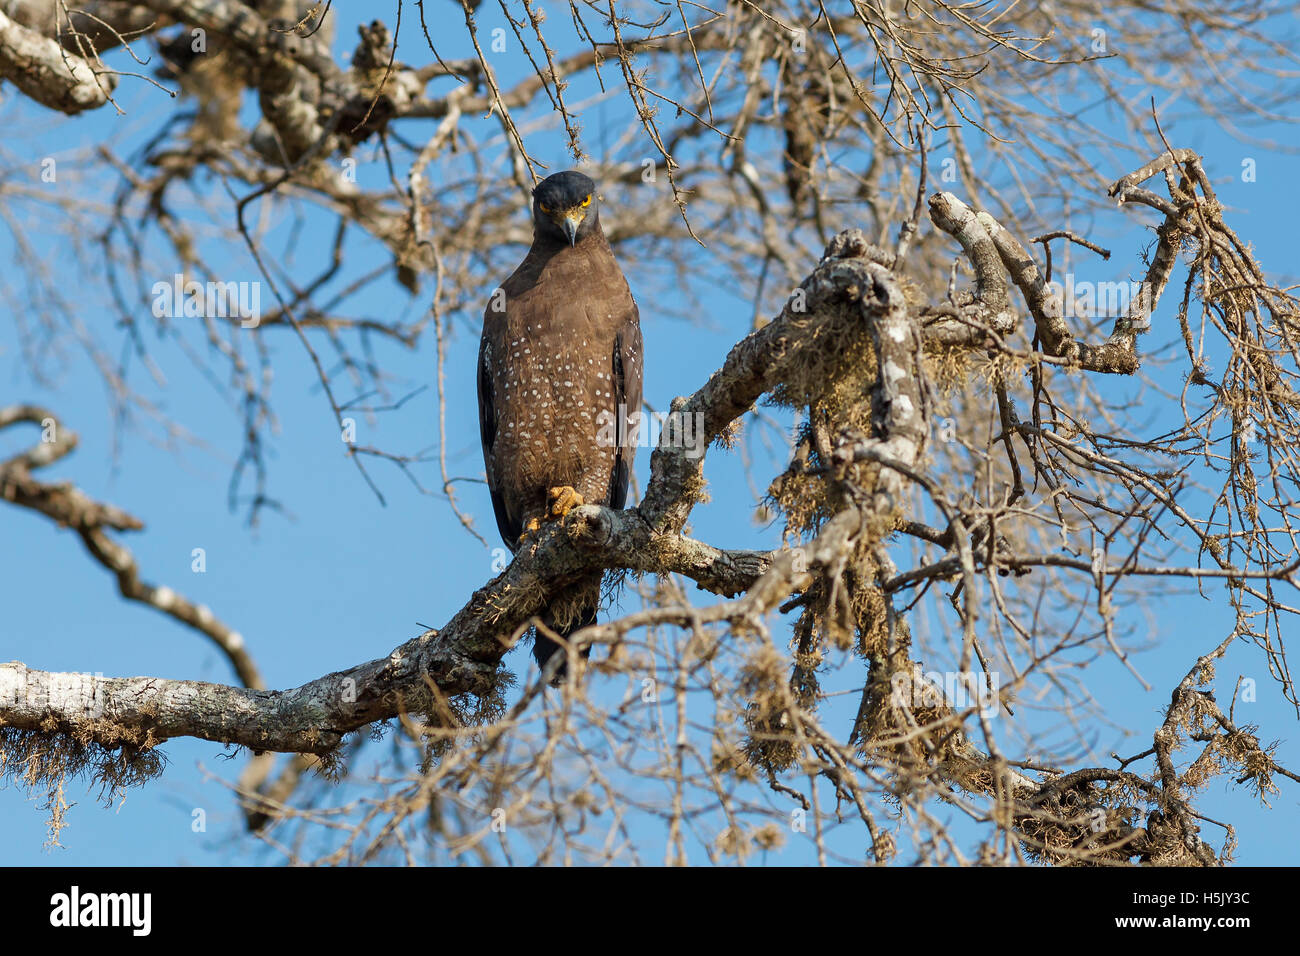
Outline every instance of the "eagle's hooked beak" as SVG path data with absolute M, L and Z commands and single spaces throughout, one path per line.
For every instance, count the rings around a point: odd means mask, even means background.
M 576 217 L 573 215 L 567 215 L 562 224 L 562 229 L 569 241 L 571 247 L 575 245 L 577 231 L 581 221 L 581 217 Z

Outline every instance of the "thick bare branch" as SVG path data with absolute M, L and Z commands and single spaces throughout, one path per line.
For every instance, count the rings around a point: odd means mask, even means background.
M 71 115 L 98 108 L 107 102 L 115 87 L 116 77 L 96 70 L 82 57 L 63 48 L 58 42 L 19 24 L 0 11 L 0 77 L 14 84 L 22 93 L 44 106 Z

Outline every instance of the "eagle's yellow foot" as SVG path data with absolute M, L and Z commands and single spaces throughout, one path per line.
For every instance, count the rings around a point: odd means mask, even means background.
M 563 519 L 572 508 L 585 504 L 583 496 L 570 486 L 551 487 L 548 492 L 549 517 Z
M 518 544 L 523 544 L 530 534 L 536 533 L 541 528 L 541 521 L 537 516 L 528 521 L 518 539 Z

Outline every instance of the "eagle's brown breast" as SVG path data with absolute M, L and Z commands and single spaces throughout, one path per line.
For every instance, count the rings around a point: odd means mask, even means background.
M 526 258 L 494 295 L 485 312 L 480 355 L 480 397 L 486 470 L 500 532 L 512 548 L 529 520 L 545 515 L 547 489 L 567 485 L 578 491 L 587 502 L 623 508 L 635 448 L 609 442 L 619 415 L 639 412 L 642 380 L 642 346 L 637 307 L 599 223 L 574 246 L 535 241 Z

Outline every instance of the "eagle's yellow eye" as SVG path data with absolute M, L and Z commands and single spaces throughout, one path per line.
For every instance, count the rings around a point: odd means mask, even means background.
M 551 207 L 548 206 L 544 203 L 539 203 L 539 207 L 542 212 L 549 215 L 552 211 Z
M 585 197 L 582 203 L 582 207 L 586 207 L 590 205 L 592 198 L 590 194 Z

